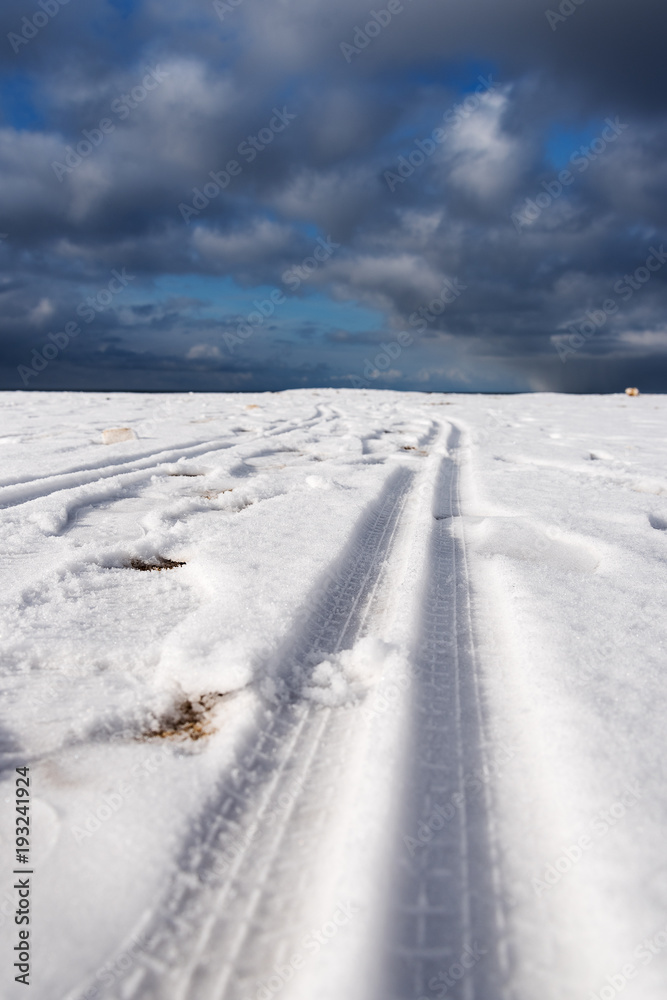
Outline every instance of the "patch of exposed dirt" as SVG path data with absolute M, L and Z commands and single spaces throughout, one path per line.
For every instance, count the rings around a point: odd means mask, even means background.
M 214 730 L 210 716 L 214 707 L 226 695 L 219 693 L 208 693 L 195 700 L 185 699 L 179 703 L 156 723 L 155 727 L 142 734 L 140 740 L 159 739 L 175 739 L 196 741 L 211 735 Z
M 161 556 L 157 556 L 150 560 L 144 560 L 136 557 L 131 559 L 127 566 L 135 570 L 142 571 L 159 571 L 165 569 L 172 569 L 186 565 L 185 561 L 176 561 Z

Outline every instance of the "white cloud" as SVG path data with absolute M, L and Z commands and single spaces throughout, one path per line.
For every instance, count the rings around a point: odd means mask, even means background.
M 202 344 L 192 345 L 185 356 L 189 360 L 200 360 L 204 359 L 211 360 L 222 358 L 222 354 L 220 350 L 217 346 L 203 343 Z

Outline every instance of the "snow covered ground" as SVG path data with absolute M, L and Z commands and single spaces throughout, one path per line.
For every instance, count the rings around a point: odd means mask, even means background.
M 663 1000 L 667 987 L 666 734 L 667 703 L 667 403 L 663 397 L 477 396 L 305 389 L 262 395 L 0 393 L 0 498 L 1 516 L 0 671 L 2 997 L 25 995 L 15 976 L 15 769 L 29 765 L 31 786 L 31 996 L 36 1000 L 408 1000 L 454 997 L 464 1000 Z M 103 445 L 102 431 L 130 427 L 135 438 Z

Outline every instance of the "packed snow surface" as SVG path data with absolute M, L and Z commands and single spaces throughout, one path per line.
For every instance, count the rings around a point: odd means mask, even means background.
M 663 1000 L 667 992 L 666 732 L 667 706 L 667 402 L 660 396 L 456 395 L 301 389 L 277 394 L 179 394 L 0 393 L 0 505 L 1 511 L 0 672 L 2 997 L 25 996 L 16 975 L 15 768 L 30 767 L 30 994 L 34 1000 L 425 1000 L 447 996 L 468 1000 Z

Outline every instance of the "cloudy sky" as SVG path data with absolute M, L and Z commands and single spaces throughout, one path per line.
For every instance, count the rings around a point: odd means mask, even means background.
M 654 0 L 473 0 L 193 0 L 2 0 L 0 27 L 0 387 L 10 389 L 258 390 L 321 385 L 456 391 L 617 391 L 632 383 L 647 391 L 667 391 L 667 113 L 664 69 L 667 8 Z

